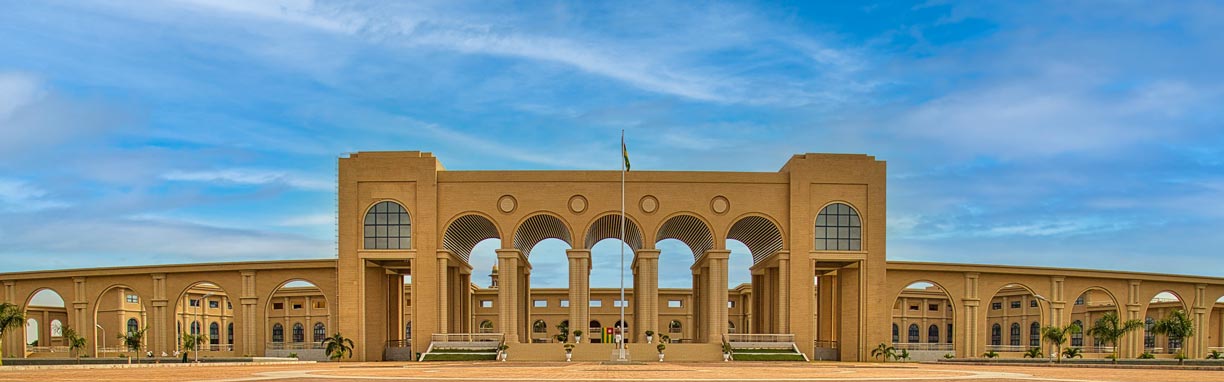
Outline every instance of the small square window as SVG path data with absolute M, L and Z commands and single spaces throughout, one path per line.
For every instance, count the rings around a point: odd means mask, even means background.
M 998 310 L 1002 309 L 1002 304 L 999 302 L 995 302 L 991 304 L 991 309 L 994 310 Z
M 209 301 L 209 308 L 215 309 L 220 307 L 220 303 L 217 301 Z
M 324 301 L 314 301 L 313 304 L 313 308 L 316 309 L 325 309 L 326 307 L 326 302 Z
M 193 307 L 199 307 L 200 305 L 200 300 L 198 299 L 191 299 L 189 304 Z
M 929 304 L 928 306 L 928 310 L 931 311 L 938 311 L 939 307 L 939 304 Z
M 1019 301 L 1012 301 L 1010 305 L 1011 308 L 1020 308 L 1021 306 L 1021 302 Z
M 567 300 L 560 300 L 559 306 L 563 308 L 568 308 L 569 306 L 569 301 Z
M 602 301 L 600 300 L 591 300 L 589 306 L 595 308 L 602 307 Z
M 139 298 L 137 295 L 131 294 L 127 294 L 126 297 L 126 302 L 131 303 L 139 303 Z
M 614 301 L 613 302 L 613 306 L 616 307 L 628 307 L 628 301 L 624 300 L 616 300 Z
M 1037 300 L 1030 300 L 1030 307 L 1037 307 L 1038 305 L 1038 304 Z
M 493 301 L 491 300 L 481 300 L 479 305 L 483 308 L 492 308 L 493 306 Z
M 547 307 L 547 300 L 534 300 L 533 303 L 533 307 L 538 308 L 543 308 Z
M 682 306 L 682 300 L 669 300 L 668 303 L 668 308 L 681 308 Z
M 909 310 L 914 311 L 918 311 L 919 309 L 919 305 L 910 305 L 909 308 Z
M 282 303 L 276 302 L 278 303 L 273 303 L 273 309 L 276 310 L 283 310 L 284 308 L 284 304 Z
M 734 301 L 728 301 L 727 306 L 729 308 L 734 308 L 735 304 L 734 305 Z
M 292 305 L 294 310 L 298 310 L 302 309 L 302 304 L 294 304 Z

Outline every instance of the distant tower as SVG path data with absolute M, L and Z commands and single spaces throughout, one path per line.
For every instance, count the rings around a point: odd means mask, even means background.
M 490 289 L 498 289 L 498 265 L 494 264 L 491 271 L 490 276 L 491 280 Z

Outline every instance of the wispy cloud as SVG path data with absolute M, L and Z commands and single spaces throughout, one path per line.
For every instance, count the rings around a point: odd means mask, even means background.
M 52 208 L 57 208 L 70 206 L 67 202 L 56 200 L 49 197 L 46 191 L 26 181 L 20 180 L 0 178 L 0 211 L 15 212 L 29 212 Z
M 236 168 L 231 169 L 200 171 L 187 171 L 175 170 L 162 175 L 163 179 L 174 181 L 207 182 L 221 184 L 250 185 L 271 185 L 278 184 L 303 189 L 319 191 L 334 191 L 334 182 L 318 177 L 314 177 L 282 171 L 255 169 L 248 169 Z

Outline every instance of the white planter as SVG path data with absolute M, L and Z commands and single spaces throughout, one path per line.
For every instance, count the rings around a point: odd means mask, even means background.
M 507 361 L 508 356 L 508 352 L 501 352 L 500 355 L 500 360 L 504 362 Z
M 575 343 L 581 343 L 582 336 L 580 335 L 576 335 L 575 338 Z
M 723 353 L 724 362 L 726 362 L 730 361 L 731 355 L 730 353 Z
M 652 343 L 653 339 L 653 336 L 647 336 L 646 339 L 648 344 Z
M 663 362 L 664 358 L 664 353 L 658 353 L 659 362 Z
M 566 352 L 566 362 L 571 362 L 572 358 L 572 352 Z

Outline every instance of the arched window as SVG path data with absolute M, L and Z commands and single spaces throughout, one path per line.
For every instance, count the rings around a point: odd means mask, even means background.
M 209 329 L 209 340 L 210 344 L 215 345 L 220 344 L 220 327 L 218 323 L 215 322 L 210 324 Z
M 1019 346 L 1021 342 L 1021 325 L 1018 323 L 1012 323 L 1010 327 L 1009 340 L 1009 345 L 1014 346 Z
M 932 344 L 939 343 L 939 327 L 936 325 L 930 325 L 928 329 L 928 335 L 927 342 Z
M 731 333 L 736 333 L 735 328 L 734 322 L 729 321 L 728 324 L 728 332 Z
M 231 344 L 231 346 L 234 342 L 233 340 L 234 332 L 234 324 L 232 323 L 227 324 L 226 344 Z
M 63 325 L 61 321 L 57 319 L 51 321 L 50 329 L 50 333 L 51 337 L 63 337 Z
M 278 323 L 273 325 L 272 332 L 272 342 L 279 343 L 284 342 L 284 330 L 282 325 Z
M 547 324 L 542 320 L 537 320 L 532 324 L 532 329 L 533 333 L 547 333 Z
M 196 321 L 192 321 L 190 329 L 191 335 L 197 335 L 201 334 L 201 331 L 200 322 Z
M 1079 332 L 1071 334 L 1071 345 L 1069 346 L 1076 347 L 1083 347 L 1083 332 L 1082 330 Z M 1083 324 L 1081 320 L 1077 320 L 1072 323 L 1082 329 L 1083 328 Z
M 996 323 L 992 326 L 991 333 L 991 345 L 996 346 L 1001 345 L 1001 325 Z
M 907 343 L 916 343 L 920 342 L 919 335 L 920 337 L 920 330 L 917 324 L 911 324 L 908 329 L 908 334 Z
M 953 343 L 953 324 L 947 324 L 946 337 L 946 343 L 950 344 Z
M 677 320 L 671 320 L 668 326 L 668 329 L 670 333 L 681 333 L 682 331 L 682 324 Z
M 861 251 L 861 223 L 859 215 L 855 209 L 843 203 L 834 203 L 825 207 L 818 215 L 815 227 L 815 250 Z
M 139 327 L 138 320 L 135 318 L 130 318 L 128 319 L 126 324 L 127 332 L 130 333 L 138 332 L 139 331 Z
M 406 249 L 411 248 L 411 228 L 410 217 L 404 208 L 396 202 L 384 201 L 378 203 L 366 213 L 364 224 L 364 249 Z
M 405 339 L 412 339 L 412 323 L 413 322 L 409 321 L 405 324 Z
M 1144 327 L 1144 349 L 1151 349 L 1155 347 L 1155 334 L 1152 332 L 1154 324 L 1154 320 L 1150 317 L 1146 317 Z
M 41 336 L 39 332 L 39 322 L 33 318 L 29 318 L 26 322 L 26 329 L 27 345 L 38 346 L 38 343 Z
M 1040 347 L 1040 327 L 1039 323 L 1034 321 L 1030 324 L 1030 328 L 1029 337 L 1030 337 L 1029 346 L 1034 347 Z
M 292 329 L 292 338 L 294 343 L 300 343 L 304 342 L 304 326 L 300 323 L 295 323 Z
M 1180 350 L 1182 347 L 1182 338 L 1174 337 L 1170 336 L 1168 339 L 1168 347 L 1171 351 L 1175 352 L 1176 350 Z
M 489 320 L 483 320 L 479 325 L 479 333 L 492 333 L 494 329 L 493 323 Z
M 318 321 L 314 326 L 313 333 L 313 337 L 312 341 L 318 343 L 323 342 L 326 337 L 326 328 L 324 324 Z
M 899 341 L 899 326 L 895 323 L 893 324 L 892 325 L 892 342 L 894 343 L 898 343 Z

